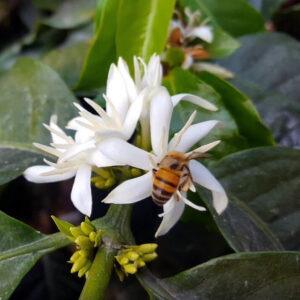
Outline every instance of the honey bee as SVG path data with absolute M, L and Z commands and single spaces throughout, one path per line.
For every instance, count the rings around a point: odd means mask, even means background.
M 153 169 L 153 181 L 152 198 L 154 202 L 159 206 L 163 206 L 174 194 L 177 190 L 180 191 L 187 192 L 190 188 L 194 188 L 191 174 L 188 165 L 189 160 L 202 157 L 206 157 L 206 155 L 202 153 L 193 153 L 189 155 L 184 153 L 175 151 L 171 151 L 164 157 L 158 165 L 158 169 Z

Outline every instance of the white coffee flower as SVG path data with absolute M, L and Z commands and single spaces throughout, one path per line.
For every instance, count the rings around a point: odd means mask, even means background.
M 105 157 L 101 152 L 97 151 L 95 140 L 91 139 L 87 141 L 82 141 L 78 138 L 83 135 L 80 134 L 74 139 L 66 134 L 56 123 L 56 116 L 52 116 L 49 125 L 44 126 L 51 132 L 52 140 L 51 146 L 48 146 L 36 143 L 33 145 L 50 155 L 56 157 L 56 163 L 51 162 L 45 158 L 46 165 L 39 165 L 30 167 L 24 171 L 25 178 L 29 181 L 37 183 L 45 183 L 62 181 L 71 178 L 75 176 L 75 178 L 71 194 L 71 199 L 74 205 L 78 210 L 87 215 L 91 215 L 92 205 L 92 199 L 90 181 L 91 177 L 92 167 L 96 166 L 100 167 L 105 166 L 115 165 L 115 162 Z
M 173 106 L 171 98 L 165 88 L 161 87 L 152 98 L 150 111 L 151 141 L 153 153 L 150 153 L 127 143 L 123 140 L 115 138 L 105 140 L 98 149 L 106 156 L 120 164 L 126 164 L 146 171 L 145 175 L 126 181 L 121 184 L 112 191 L 102 202 L 109 203 L 124 204 L 133 203 L 142 200 L 151 196 L 153 189 L 153 170 L 159 168 L 159 165 L 165 156 L 172 151 L 179 152 L 192 159 L 187 164 L 192 180 L 189 184 L 189 189 L 194 190 L 194 186 L 192 182 L 199 184 L 211 191 L 213 196 L 213 205 L 219 214 L 223 212 L 227 205 L 228 201 L 226 194 L 222 186 L 206 167 L 192 158 L 204 153 L 217 145 L 219 141 L 204 145 L 193 151 L 186 153 L 190 148 L 202 138 L 207 135 L 212 128 L 219 122 L 215 121 L 208 121 L 192 125 L 195 113 L 190 118 L 182 130 L 178 133 L 168 143 L 169 130 Z M 164 210 L 162 222 L 157 231 L 156 236 L 162 235 L 168 232 L 180 218 L 183 212 L 185 204 L 199 210 L 205 210 L 205 208 L 196 205 L 186 198 L 186 192 L 181 190 L 177 186 L 177 189 L 163 207 Z

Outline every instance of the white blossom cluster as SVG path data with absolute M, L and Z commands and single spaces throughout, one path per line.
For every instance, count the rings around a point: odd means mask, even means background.
M 110 192 L 103 202 L 108 203 L 124 204 L 133 203 L 147 198 L 151 195 L 153 183 L 153 171 L 168 152 L 175 151 L 186 153 L 202 138 L 208 134 L 218 122 L 214 120 L 192 124 L 196 113 L 193 113 L 183 128 L 169 140 L 170 121 L 174 107 L 182 100 L 189 101 L 205 109 L 213 111 L 217 109 L 212 103 L 198 96 L 187 94 L 170 95 L 166 88 L 162 86 L 162 68 L 159 56 L 153 55 L 147 65 L 141 58 L 134 58 L 134 79 L 131 76 L 127 65 L 121 57 L 116 65 L 112 64 L 109 71 L 104 99 L 106 100 L 106 110 L 91 100 L 85 99 L 86 103 L 97 113 L 92 113 L 74 102 L 79 114 L 67 124 L 66 128 L 74 131 L 74 137 L 67 135 L 57 124 L 56 116 L 52 116 L 49 125 L 43 124 L 51 132 L 52 142 L 49 146 L 35 143 L 35 146 L 54 157 L 55 161 L 44 160 L 46 165 L 31 166 L 23 173 L 27 180 L 38 183 L 55 182 L 75 177 L 71 195 L 72 202 L 77 209 L 84 214 L 90 216 L 92 211 L 91 176 L 94 168 L 129 165 L 145 171 L 144 175 L 123 182 Z M 228 201 L 225 191 L 209 170 L 193 158 L 188 164 L 193 182 L 201 185 L 211 191 L 213 196 L 213 205 L 218 213 L 222 213 L 226 207 Z M 197 206 L 186 198 L 186 192 L 178 190 L 163 206 L 162 222 L 155 236 L 166 234 L 179 219 L 183 212 L 185 204 L 199 210 L 205 210 L 205 208 Z M 149 143 L 153 149 L 149 152 L 127 142 L 136 130 L 138 123 L 149 129 Z M 216 141 L 207 145 L 203 145 L 190 153 L 205 153 L 220 142 Z M 192 183 L 190 189 L 195 190 Z

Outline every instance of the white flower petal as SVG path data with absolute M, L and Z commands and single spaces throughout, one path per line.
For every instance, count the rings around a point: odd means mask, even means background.
M 52 141 L 55 143 L 60 144 L 67 144 L 68 139 L 69 139 L 67 135 L 65 133 L 57 124 L 57 117 L 56 115 L 52 115 L 50 119 L 50 123 L 49 124 L 50 128 L 51 128 L 60 133 L 60 135 L 58 135 L 53 132 L 51 132 Z M 63 136 L 64 138 L 60 137 Z
M 192 125 L 182 133 L 181 137 L 179 136 L 174 136 L 174 137 L 170 142 L 170 146 L 172 146 L 172 148 L 169 147 L 169 150 L 173 150 L 182 152 L 186 152 L 188 150 L 192 147 L 204 137 L 215 127 L 218 122 L 218 121 L 214 120 L 210 120 Z M 172 140 L 176 138 L 177 140 L 177 146 Z
M 206 211 L 206 208 L 205 207 L 194 204 L 194 203 L 187 199 L 183 193 L 180 194 L 180 199 L 187 205 L 199 211 Z
M 88 150 L 95 148 L 95 141 L 93 140 L 91 140 L 85 143 L 75 144 L 73 145 L 59 157 L 58 162 L 61 163 L 73 158 L 79 154 L 86 153 L 87 153 Z
M 209 151 L 213 148 L 217 146 L 221 141 L 219 140 L 212 142 L 208 144 L 203 145 L 186 154 L 188 156 L 199 153 L 199 154 L 208 152 Z
M 102 202 L 106 203 L 125 204 L 133 203 L 147 198 L 151 195 L 152 189 L 152 172 L 149 172 L 144 175 L 133 179 L 128 180 L 122 183 L 113 190 Z
M 137 91 L 136 86 L 130 74 L 127 63 L 120 57 L 118 61 L 118 68 L 123 78 L 127 92 L 127 93 L 129 96 L 129 102 L 133 101 L 137 96 Z
M 31 182 L 40 183 L 46 183 L 62 181 L 72 178 L 75 174 L 75 171 L 71 171 L 60 174 L 50 175 L 44 175 L 42 174 L 47 173 L 55 170 L 55 168 L 50 166 L 38 165 L 37 166 L 33 166 L 26 169 L 23 174 L 26 179 L 27 180 Z
M 211 111 L 217 111 L 217 107 L 216 106 L 205 99 L 199 96 L 194 95 L 190 94 L 186 94 L 182 93 L 184 94 L 178 94 L 171 97 L 173 104 L 174 107 L 181 101 L 183 100 L 188 101 L 194 104 L 204 108 Z
M 127 112 L 129 103 L 129 99 L 126 86 L 123 78 L 120 72 L 116 66 L 116 65 L 112 64 L 109 71 L 107 83 L 106 95 L 109 100 L 107 104 L 106 110 L 108 114 L 108 115 L 112 116 L 112 112 L 113 108 L 112 108 L 110 103 L 111 103 L 118 113 L 122 121 L 123 121 Z
M 178 201 L 177 202 L 176 197 L 173 196 L 164 206 L 164 211 L 168 212 L 163 217 L 163 219 L 158 229 L 155 234 L 155 237 L 157 237 L 165 234 L 177 223 L 181 216 L 184 210 L 185 205 L 183 201 Z
M 142 91 L 137 98 L 130 106 L 125 119 L 123 126 L 124 136 L 125 134 L 126 140 L 130 138 L 134 132 L 138 121 L 141 115 L 142 110 L 144 102 L 145 92 L 147 91 Z
M 228 202 L 228 199 L 226 193 L 224 189 L 220 183 L 212 174 L 209 170 L 200 163 L 192 159 L 189 163 L 189 167 L 192 177 L 193 181 L 212 191 L 213 199 L 213 205 L 216 210 L 218 214 L 220 214 L 224 211 L 227 206 Z
M 145 72 L 144 79 L 144 85 L 146 86 L 150 86 L 154 87 L 159 86 L 161 85 L 163 73 L 162 68 L 160 61 L 160 57 L 158 55 L 154 54 L 150 59 Z
M 91 151 L 93 152 L 89 155 L 88 160 L 89 164 L 94 165 L 100 168 L 101 167 L 105 167 L 118 166 L 123 165 L 113 160 L 106 156 L 100 151 L 96 150 L 97 151 Z
M 150 120 L 151 138 L 152 148 L 154 152 L 157 156 L 163 156 L 167 151 L 169 130 L 170 124 L 173 108 L 170 96 L 168 92 L 164 87 L 160 87 L 155 94 L 152 100 L 150 110 Z
M 145 170 L 151 170 L 152 166 L 149 157 L 149 153 L 133 145 L 132 145 L 121 139 L 115 138 L 109 138 L 111 139 L 106 139 L 98 145 L 97 150 L 102 152 L 105 156 L 118 163 L 118 165 L 128 165 Z
M 213 37 L 213 32 L 212 27 L 204 25 L 201 25 L 201 26 L 193 28 L 192 31 L 191 29 L 187 35 L 187 37 L 195 37 L 199 38 L 208 43 L 212 43 L 214 36 Z
M 92 211 L 92 203 L 91 184 L 90 179 L 91 181 L 91 167 L 86 165 L 82 165 L 77 171 L 72 190 L 71 195 L 71 199 L 75 207 L 82 213 L 88 216 L 90 216 Z

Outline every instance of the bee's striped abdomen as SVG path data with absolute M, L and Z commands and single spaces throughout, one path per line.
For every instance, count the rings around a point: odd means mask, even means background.
M 180 175 L 175 172 L 174 170 L 170 170 L 162 168 L 161 168 L 154 173 L 153 187 L 152 196 L 153 200 L 157 205 L 161 206 L 165 204 L 172 196 L 175 193 L 179 183 L 180 179 Z

